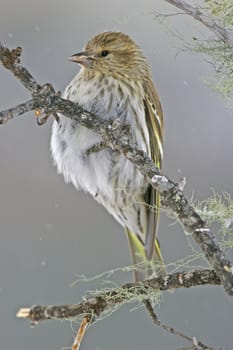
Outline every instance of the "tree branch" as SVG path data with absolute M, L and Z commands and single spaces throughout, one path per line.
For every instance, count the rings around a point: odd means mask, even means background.
M 195 19 L 200 22 L 209 29 L 219 38 L 231 46 L 233 46 L 233 36 L 231 32 L 230 32 L 225 28 L 220 25 L 209 16 L 201 11 L 199 7 L 195 7 L 187 3 L 186 1 L 182 0 L 165 0 L 165 1 L 174 6 L 180 9 L 185 13 L 191 16 Z
M 31 308 L 24 308 L 19 310 L 16 316 L 30 319 L 32 322 L 36 322 L 53 319 L 69 319 L 81 316 L 90 316 L 94 318 L 99 318 L 104 313 L 114 310 L 115 307 L 127 303 L 134 302 L 140 300 L 146 300 L 160 291 L 165 291 L 183 288 L 187 288 L 204 285 L 221 285 L 221 282 L 215 271 L 207 269 L 188 272 L 179 272 L 162 277 L 155 278 L 141 282 L 128 283 L 119 288 L 114 288 L 110 290 L 104 291 L 96 296 L 85 297 L 85 301 L 78 304 L 71 305 L 49 306 L 34 306 Z
M 30 111 L 32 111 L 36 109 L 36 105 L 34 99 L 30 99 L 32 100 L 27 101 L 16 106 L 12 108 L 0 112 L 0 124 L 4 124 L 9 121 L 9 120 L 22 115 Z
M 33 99 L 22 105 L 28 111 L 35 108 L 47 114 L 53 114 L 60 113 L 87 128 L 101 135 L 103 139 L 103 143 L 108 147 L 118 151 L 134 164 L 138 169 L 148 180 L 155 189 L 160 193 L 162 206 L 173 211 L 183 225 L 186 232 L 190 233 L 204 253 L 207 260 L 214 269 L 219 277 L 223 286 L 229 295 L 233 295 L 233 269 L 230 261 L 226 259 L 225 255 L 218 245 L 215 235 L 210 230 L 202 219 L 195 210 L 189 203 L 179 185 L 161 173 L 152 160 L 142 151 L 138 149 L 136 144 L 131 139 L 129 132 L 129 128 L 106 121 L 95 115 L 86 111 L 79 105 L 70 101 L 61 98 L 60 93 L 56 93 L 50 84 L 46 84 L 41 87 L 35 80 L 26 68 L 22 67 L 19 61 L 21 50 L 18 48 L 11 51 L 7 48 L 0 46 L 0 60 L 5 68 L 9 69 L 32 94 Z M 18 108 L 16 107 L 0 113 L 0 121 L 5 122 L 17 115 Z
M 78 304 L 70 305 L 48 306 L 42 306 L 40 305 L 29 308 L 23 308 L 18 311 L 17 316 L 21 318 L 28 318 L 35 324 L 40 321 L 56 319 L 73 319 L 81 316 L 83 319 L 87 318 L 90 325 L 93 321 L 108 312 L 113 312 L 117 306 L 127 303 L 138 301 L 148 302 L 148 298 L 155 296 L 159 290 L 162 291 L 172 290 L 180 288 L 189 288 L 194 286 L 207 285 L 220 285 L 221 281 L 216 274 L 215 271 L 206 269 L 189 272 L 180 272 L 163 277 L 159 277 L 142 282 L 128 283 L 121 287 L 105 291 L 97 295 L 86 297 L 84 301 Z M 169 333 L 183 338 L 193 344 L 193 349 L 214 350 L 192 337 L 188 336 L 172 327 L 161 322 L 153 310 L 149 302 L 146 308 L 150 310 L 150 314 L 155 324 Z

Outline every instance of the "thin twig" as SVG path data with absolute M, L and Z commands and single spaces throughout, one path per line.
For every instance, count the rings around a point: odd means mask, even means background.
M 75 338 L 72 346 L 72 350 L 79 350 L 82 342 L 86 333 L 88 325 L 90 324 L 90 321 L 88 317 L 84 317 L 80 325 Z
M 145 300 L 144 303 L 154 323 L 161 328 L 170 334 L 178 336 L 192 343 L 193 344 L 192 349 L 195 350 L 201 349 L 204 350 L 215 350 L 199 341 L 194 337 L 192 337 L 188 336 L 174 328 L 162 322 L 158 317 L 154 311 L 151 305 L 151 303 L 148 303 L 148 300 Z
M 225 28 L 220 25 L 212 18 L 206 14 L 202 12 L 200 8 L 199 7 L 195 7 L 187 3 L 186 1 L 182 0 L 165 0 L 165 1 L 174 6 L 180 9 L 187 14 L 191 16 L 195 19 L 200 22 L 209 29 L 219 38 L 231 46 L 233 46 L 233 34 Z
M 14 118 L 15 117 L 20 116 L 30 111 L 32 111 L 36 109 L 35 99 L 32 99 L 28 101 L 27 101 L 16 106 L 12 108 L 0 112 L 0 124 L 4 124 L 8 122 L 9 120 Z

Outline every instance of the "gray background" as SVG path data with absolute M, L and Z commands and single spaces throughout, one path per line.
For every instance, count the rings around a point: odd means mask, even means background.
M 50 158 L 49 144 L 51 120 L 45 127 L 37 127 L 33 113 L 0 127 L 0 234 L 0 347 L 20 350 L 35 349 L 60 349 L 70 347 L 76 325 L 69 322 L 44 322 L 31 330 L 27 321 L 16 319 L 15 315 L 19 307 L 40 303 L 45 304 L 71 303 L 80 301 L 85 292 L 103 286 L 99 280 L 70 287 L 77 273 L 92 276 L 113 268 L 130 264 L 129 252 L 122 228 L 99 206 L 87 195 L 76 192 L 71 185 L 65 185 L 62 177 L 57 175 Z M 143 48 L 152 66 L 154 77 L 164 109 L 166 130 L 164 170 L 174 180 L 186 175 L 188 181 L 186 192 L 188 196 L 194 195 L 195 199 L 203 199 L 211 194 L 211 190 L 232 192 L 232 129 L 233 125 L 232 110 L 227 109 L 220 97 L 203 84 L 202 78 L 213 72 L 202 56 L 181 53 L 177 56 L 181 43 L 156 22 L 153 12 L 175 11 L 162 1 L 104 0 L 95 1 L 15 0 L 0 1 L 0 40 L 11 48 L 19 45 L 24 48 L 23 62 L 40 82 L 52 82 L 56 89 L 62 90 L 77 71 L 78 66 L 67 61 L 67 57 L 80 50 L 90 37 L 103 30 L 120 30 L 131 35 Z M 162 320 L 217 348 L 232 349 L 233 337 L 232 333 L 233 303 L 224 293 L 222 288 L 204 287 L 164 294 L 164 301 L 157 311 Z M 165 333 L 154 326 L 143 308 L 132 311 L 133 305 L 123 307 L 108 318 L 96 323 L 89 331 L 81 349 L 174 349 L 187 343 Z M 163 214 L 159 234 L 166 262 L 174 261 L 192 252 L 188 241 L 181 228 Z M 14 105 L 28 98 L 27 92 L 9 73 L 0 67 L 0 110 Z M 184 15 L 169 18 L 170 27 L 184 34 L 189 41 L 193 35 L 206 31 Z M 110 286 L 119 285 L 132 279 L 131 274 L 119 273 L 110 278 L 114 281 Z

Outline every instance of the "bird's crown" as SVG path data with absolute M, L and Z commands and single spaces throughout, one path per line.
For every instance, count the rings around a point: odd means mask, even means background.
M 97 35 L 88 41 L 83 51 L 71 57 L 72 61 L 78 62 L 82 66 L 88 70 L 90 75 L 91 74 L 90 70 L 109 75 L 121 75 L 140 78 L 140 75 L 150 75 L 150 70 L 144 55 L 139 46 L 126 34 L 119 32 L 104 32 Z

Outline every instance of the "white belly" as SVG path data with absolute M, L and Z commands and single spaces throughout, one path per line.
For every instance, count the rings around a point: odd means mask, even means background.
M 91 194 L 98 201 L 105 206 L 108 211 L 124 226 L 126 225 L 136 233 L 138 230 L 138 210 L 140 209 L 142 227 L 146 225 L 146 218 L 145 209 L 142 210 L 143 197 L 146 187 L 146 183 L 144 178 L 137 170 L 125 157 L 114 151 L 107 149 L 103 150 L 87 155 L 87 150 L 101 141 L 101 137 L 86 128 L 76 124 L 70 119 L 60 115 L 59 125 L 55 120 L 52 129 L 51 148 L 52 156 L 59 172 L 63 174 L 66 182 L 72 182 L 77 189 L 81 189 Z M 87 110 L 95 113 L 105 119 L 110 119 L 119 118 L 124 123 L 130 124 L 132 133 L 135 140 L 145 152 L 149 152 L 149 137 L 147 129 L 144 130 L 144 139 L 139 132 L 134 132 L 136 128 L 135 112 L 140 116 L 140 121 L 143 125 L 144 112 L 143 105 L 135 99 L 130 107 L 127 100 L 128 92 L 124 86 L 124 98 L 119 99 L 112 88 L 111 105 L 109 108 L 110 98 L 105 94 L 98 99 L 99 94 L 96 88 L 96 97 L 90 99 L 90 87 L 88 83 L 81 87 L 78 82 L 80 76 L 76 76 L 77 83 L 71 82 L 71 86 L 78 86 L 77 89 L 67 87 L 63 97 L 78 102 Z

